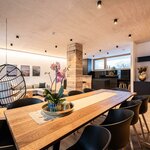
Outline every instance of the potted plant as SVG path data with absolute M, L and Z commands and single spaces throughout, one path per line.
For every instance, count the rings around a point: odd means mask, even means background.
M 56 112 L 54 111 L 59 111 L 63 110 L 63 105 L 62 104 L 65 100 L 65 98 L 62 98 L 64 90 L 63 86 L 61 86 L 58 93 L 51 92 L 51 91 L 47 89 L 46 88 L 44 92 L 45 96 L 46 101 L 47 99 L 49 111 Z
M 63 108 L 63 103 L 65 100 L 66 99 L 61 97 L 63 97 L 64 88 L 62 84 L 65 78 L 65 74 L 69 69 L 69 67 L 65 68 L 61 73 L 60 68 L 61 70 L 60 65 L 60 64 L 61 63 L 57 62 L 52 64 L 51 65 L 50 67 L 53 72 L 54 70 L 55 76 L 53 80 L 52 81 L 52 77 L 50 72 L 47 73 L 47 72 L 44 74 L 48 74 L 50 79 L 51 84 L 50 89 L 45 89 L 44 93 L 45 97 L 45 99 L 48 103 L 48 110 L 52 112 L 60 111 L 63 110 L 64 106 Z M 57 93 L 57 83 L 61 82 L 59 83 L 61 83 L 60 88 Z

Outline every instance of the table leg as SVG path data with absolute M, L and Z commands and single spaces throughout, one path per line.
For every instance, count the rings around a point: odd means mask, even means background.
M 60 145 L 60 141 L 59 141 L 53 145 L 53 150 L 59 150 Z

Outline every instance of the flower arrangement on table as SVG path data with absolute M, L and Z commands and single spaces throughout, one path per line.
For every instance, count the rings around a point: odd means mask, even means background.
M 147 67 L 145 66 L 143 67 L 139 67 L 138 69 L 138 73 L 139 73 L 138 77 L 140 81 L 145 81 L 146 79 L 146 75 Z
M 45 74 L 48 74 L 50 79 L 51 84 L 50 89 L 45 89 L 44 93 L 45 97 L 45 99 L 48 103 L 48 107 L 49 111 L 53 112 L 60 111 L 67 109 L 71 108 L 70 107 L 70 104 L 65 102 L 65 100 L 67 99 L 63 98 L 64 87 L 63 86 L 63 82 L 66 77 L 65 76 L 66 73 L 69 69 L 69 67 L 66 68 L 61 71 L 60 63 L 58 62 L 51 64 L 50 69 L 55 72 L 54 73 L 55 78 L 54 76 L 53 80 L 50 72 L 46 72 Z M 57 93 L 57 83 L 61 83 L 60 88 Z
M 60 83 L 61 83 L 61 86 L 64 86 L 62 85 L 64 80 L 66 77 L 65 73 L 66 75 L 66 73 L 69 69 L 69 67 L 66 68 L 61 71 L 60 63 L 58 62 L 55 63 L 51 64 L 50 68 L 54 73 L 54 78 L 52 78 L 52 73 L 50 72 L 45 72 L 45 74 L 48 74 L 50 79 L 50 85 L 51 83 L 50 87 L 50 91 L 52 91 L 56 93 L 57 91 L 57 84 Z

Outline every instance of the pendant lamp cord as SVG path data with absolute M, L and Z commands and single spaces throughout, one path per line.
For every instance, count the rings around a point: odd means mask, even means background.
M 7 63 L 7 17 L 6 19 L 6 65 Z

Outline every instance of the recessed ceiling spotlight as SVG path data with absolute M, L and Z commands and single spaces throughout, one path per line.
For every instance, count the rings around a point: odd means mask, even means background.
M 102 6 L 102 1 L 101 0 L 97 0 L 97 8 L 99 8 L 99 10 Z
M 19 39 L 19 35 L 15 35 L 17 36 L 15 37 Z
M 116 45 L 116 49 L 117 48 L 120 46 Z
M 73 39 L 70 39 L 70 41 L 73 41 Z
M 114 21 L 115 26 L 118 22 L 118 19 L 116 17 L 114 20 Z
M 86 53 L 83 54 L 86 55 Z
M 13 43 L 10 43 L 10 46 L 13 46 Z
M 55 49 L 56 48 L 59 46 L 55 45 Z
M 109 52 L 106 53 L 109 54 Z
M 132 35 L 130 34 L 128 36 L 130 39 Z
M 52 32 L 52 35 L 55 35 L 55 32 Z
M 99 52 L 103 51 L 101 50 L 100 48 Z
M 45 50 L 45 53 L 47 53 L 47 50 Z

